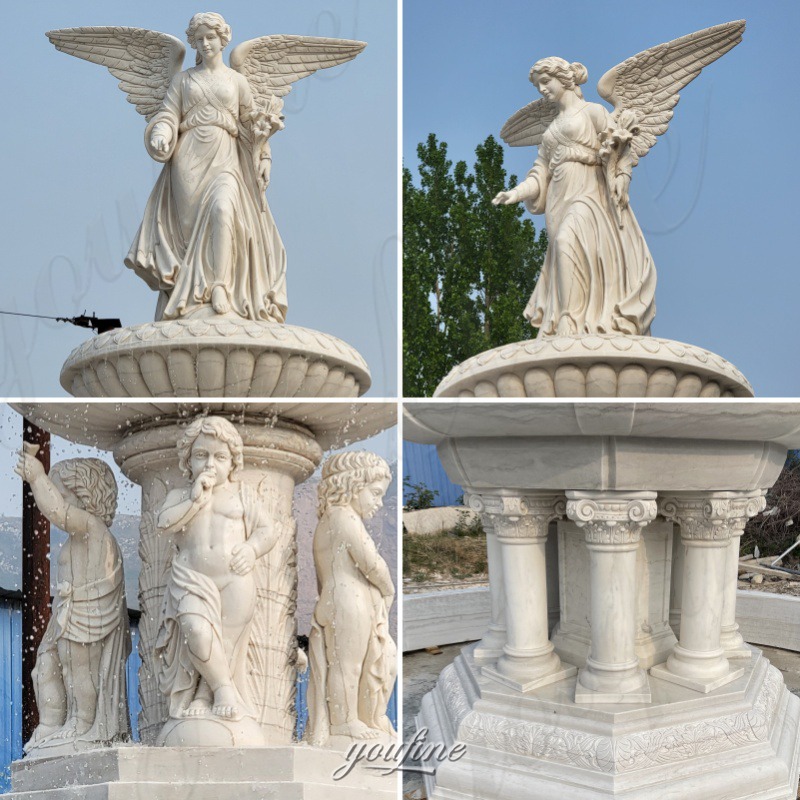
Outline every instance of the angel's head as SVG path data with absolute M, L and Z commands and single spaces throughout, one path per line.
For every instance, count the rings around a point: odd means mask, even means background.
M 62 461 L 54 465 L 49 474 L 51 480 L 64 499 L 102 519 L 106 526 L 110 526 L 113 521 L 117 507 L 117 483 L 111 468 L 103 461 L 96 458 L 75 458 Z
M 216 55 L 222 51 L 231 40 L 231 28 L 220 14 L 213 12 L 204 12 L 193 15 L 186 31 L 188 44 L 197 52 L 196 60 L 198 64 L 205 58 Z
M 382 499 L 391 481 L 391 472 L 387 463 L 376 454 L 364 451 L 339 453 L 327 459 L 322 468 L 322 478 L 318 491 L 319 500 L 318 513 L 320 517 L 332 506 L 350 506 L 361 516 L 365 518 L 371 517 L 382 505 Z
M 562 93 L 554 83 L 566 90 L 574 92 L 578 97 L 584 97 L 579 86 L 588 80 L 588 72 L 585 66 L 577 62 L 570 63 L 559 57 L 548 57 L 538 60 L 532 67 L 529 74 L 529 79 L 546 99 L 559 99 L 551 96 L 554 92 L 559 95 Z
M 243 443 L 240 435 L 232 423 L 221 417 L 210 416 L 198 418 L 187 427 L 177 444 L 179 467 L 182 473 L 192 480 L 196 480 L 201 473 L 208 472 L 212 474 L 215 480 L 215 485 L 237 480 L 243 467 Z

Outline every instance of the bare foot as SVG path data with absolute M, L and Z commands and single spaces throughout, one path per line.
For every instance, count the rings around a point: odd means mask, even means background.
M 212 307 L 215 312 L 220 315 L 228 313 L 231 309 L 226 290 L 222 285 L 217 285 L 212 289 L 211 300 Z
M 236 691 L 231 685 L 223 685 L 214 692 L 214 704 L 211 710 L 214 715 L 225 719 L 238 720 L 244 716 L 238 706 L 238 700 Z
M 183 717 L 194 717 L 205 716 L 211 712 L 211 706 L 209 702 L 198 698 L 193 701 L 183 712 Z
M 65 739 L 73 739 L 87 732 L 91 726 L 87 723 L 76 717 L 70 717 L 61 728 L 52 734 L 52 739 L 56 740 Z
M 379 732 L 371 728 L 361 721 L 356 719 L 339 725 L 332 725 L 330 729 L 331 735 L 343 735 L 358 739 L 373 739 L 379 736 Z

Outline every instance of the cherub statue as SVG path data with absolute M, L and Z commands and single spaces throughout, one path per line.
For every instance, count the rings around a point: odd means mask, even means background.
M 35 455 L 39 446 L 24 444 L 15 471 L 29 484 L 41 513 L 69 535 L 58 556 L 57 583 L 50 620 L 38 650 L 33 680 L 40 723 L 25 746 L 27 754 L 55 754 L 72 752 L 131 740 L 125 669 L 126 660 L 132 649 L 124 585 L 123 561 L 119 546 L 109 529 L 117 508 L 117 484 L 109 465 L 96 458 L 69 459 L 55 464 L 48 475 Z
M 248 700 L 246 667 L 250 632 L 256 601 L 256 585 L 253 571 L 256 561 L 268 553 L 276 541 L 279 531 L 267 516 L 257 490 L 238 479 L 243 466 L 243 442 L 236 428 L 222 417 L 202 417 L 189 424 L 178 443 L 179 466 L 192 485 L 169 492 L 156 520 L 160 531 L 174 535 L 176 545 L 166 589 L 162 619 L 155 650 L 160 663 L 159 684 L 162 692 L 169 697 L 169 714 L 172 719 L 209 716 L 233 721 L 256 716 Z
M 86 27 L 51 31 L 46 35 L 58 50 L 107 67 L 131 102 L 146 119 L 145 145 L 150 156 L 165 165 L 147 203 L 143 221 L 124 262 L 160 295 L 155 320 L 182 317 L 193 313 L 234 314 L 247 319 L 284 322 L 287 309 L 285 251 L 264 195 L 270 179 L 271 159 L 270 137 L 283 127 L 282 100 L 296 81 L 322 69 L 342 64 L 356 57 L 367 46 L 362 42 L 309 36 L 271 35 L 244 42 L 232 49 L 229 68 L 221 57 L 231 38 L 231 28 L 218 13 L 195 13 L 186 32 L 189 44 L 197 51 L 196 66 L 181 72 L 186 47 L 174 36 L 148 30 L 128 27 Z
M 379 509 L 391 479 L 389 466 L 377 455 L 364 451 L 340 453 L 331 457 L 324 463 L 319 491 L 318 523 L 314 537 L 313 549 L 319 595 L 313 616 L 309 647 L 311 675 L 309 689 L 309 742 L 323 746 L 331 736 L 344 736 L 353 739 L 370 739 L 395 733 L 385 712 L 396 677 L 396 647 L 388 632 L 388 614 L 395 594 L 390 569 L 379 553 L 363 523 Z
M 633 168 L 667 129 L 681 89 L 699 75 L 702 69 L 740 43 L 746 23 L 739 20 L 703 30 L 652 48 L 629 58 L 606 73 L 598 83 L 598 93 L 614 107 L 611 113 L 602 105 L 586 102 L 579 87 L 588 80 L 585 66 L 555 57 L 541 59 L 531 67 L 530 80 L 543 96 L 520 109 L 505 123 L 500 135 L 510 146 L 539 145 L 538 158 L 525 180 L 512 190 L 500 192 L 493 200 L 495 205 L 522 202 L 532 214 L 545 213 L 549 244 L 539 281 L 523 314 L 542 336 L 616 333 L 648 335 L 655 312 L 656 269 L 640 228 L 629 206 L 628 192 Z

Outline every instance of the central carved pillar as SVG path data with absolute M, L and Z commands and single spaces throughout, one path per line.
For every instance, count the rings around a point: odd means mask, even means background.
M 732 538 L 737 544 L 747 520 L 763 507 L 763 497 L 751 493 L 731 492 L 684 493 L 661 501 L 661 514 L 679 524 L 683 543 L 686 547 L 682 585 L 682 604 L 679 642 L 666 662 L 650 669 L 653 676 L 705 693 L 731 682 L 743 674 L 743 669 L 732 667 L 725 654 L 722 639 L 724 597 L 731 584 L 729 559 Z M 733 590 L 733 607 L 729 611 L 735 625 L 735 572 Z
M 222 412 L 235 425 L 244 442 L 244 468 L 241 479 L 257 490 L 269 514 L 282 524 L 284 533 L 269 554 L 259 560 L 255 569 L 257 589 L 256 610 L 249 648 L 247 669 L 250 693 L 265 737 L 269 744 L 287 744 L 292 741 L 294 726 L 296 635 L 295 611 L 297 586 L 296 543 L 292 519 L 293 487 L 312 474 L 323 453 L 311 432 L 299 425 L 272 418 L 268 420 L 247 419 Z M 139 649 L 142 663 L 139 674 L 141 711 L 138 723 L 142 744 L 153 744 L 167 717 L 166 697 L 159 690 L 154 649 L 159 627 L 163 598 L 174 547 L 171 537 L 157 531 L 156 517 L 169 489 L 186 485 L 188 479 L 179 471 L 176 443 L 189 419 L 167 418 L 127 434 L 114 450 L 115 458 L 125 475 L 143 488 L 139 551 L 141 562 L 139 594 L 141 612 Z
M 548 636 L 547 581 L 545 547 L 550 523 L 564 514 L 563 494 L 537 494 L 488 494 L 472 495 L 473 508 L 481 512 L 486 525 L 493 529 L 500 547 L 505 593 L 506 640 L 502 654 L 494 667 L 483 666 L 483 674 L 522 692 L 576 675 L 577 668 L 561 663 Z
M 590 555 L 591 645 L 585 668 L 580 671 L 576 687 L 575 703 L 649 703 L 651 698 L 646 672 L 641 668 L 635 651 L 637 608 L 636 603 L 636 576 L 637 554 L 642 528 L 656 517 L 655 492 L 591 492 L 567 491 L 567 516 L 583 529 Z

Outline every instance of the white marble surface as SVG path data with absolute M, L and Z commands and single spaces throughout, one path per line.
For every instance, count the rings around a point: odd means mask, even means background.
M 745 25 L 742 19 L 699 31 L 637 53 L 602 75 L 597 87 L 600 96 L 613 106 L 613 111 L 584 99 L 580 86 L 589 79 L 585 65 L 555 57 L 540 58 L 532 67 L 528 77 L 543 97 L 524 106 L 505 123 L 500 136 L 511 146 L 539 145 L 537 159 L 526 178 L 516 187 L 496 194 L 493 204 L 523 203 L 532 214 L 547 213 L 548 249 L 539 278 L 523 316 L 544 336 L 614 332 L 648 336 L 655 313 L 655 266 L 630 206 L 628 192 L 633 169 L 667 129 L 681 90 L 700 74 L 701 70 L 740 43 Z
M 57 584 L 49 623 L 38 647 L 36 663 L 32 676 L 38 712 L 38 725 L 24 749 L 27 755 L 66 755 L 131 740 L 125 665 L 132 648 L 125 594 L 122 552 L 110 529 L 117 507 L 117 484 L 109 465 L 97 458 L 70 459 L 56 463 L 48 474 L 36 456 L 38 445 L 23 444 L 16 471 L 29 484 L 40 513 L 69 536 L 55 559 Z
M 336 800 L 380 798 L 394 800 L 397 793 L 397 775 L 384 777 L 360 764 L 346 777 L 334 781 L 332 774 L 344 763 L 343 754 L 307 746 L 256 748 L 151 748 L 132 746 L 88 753 L 68 759 L 37 759 L 14 763 L 12 778 L 13 790 L 7 797 L 11 800 L 124 800 L 184 800 L 188 798 L 203 800 L 241 800 L 244 788 L 255 797 L 271 797 L 290 800 Z M 65 768 L 69 769 L 70 785 L 63 789 Z
M 701 348 L 672 340 L 618 333 L 549 337 L 509 344 L 480 353 L 455 366 L 435 389 L 434 397 L 576 398 L 585 397 L 621 398 L 670 397 L 753 397 L 752 388 L 746 378 L 734 365 L 717 355 Z

